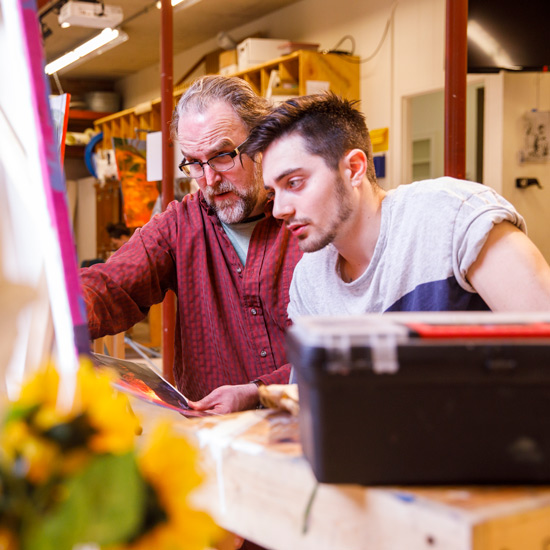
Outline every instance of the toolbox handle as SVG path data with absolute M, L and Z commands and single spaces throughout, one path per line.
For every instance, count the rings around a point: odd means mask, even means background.
M 462 325 L 458 324 L 435 324 L 416 322 L 407 322 L 406 325 L 411 332 L 411 336 L 417 336 L 423 338 L 445 339 L 452 338 L 511 338 L 515 337 L 530 338 L 546 338 L 550 337 L 550 323 L 545 322 L 519 323 L 510 324 L 506 323 L 466 324 Z

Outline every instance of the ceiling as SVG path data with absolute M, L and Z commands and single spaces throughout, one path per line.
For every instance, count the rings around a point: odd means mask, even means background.
M 59 73 L 65 77 L 73 79 L 91 79 L 116 80 L 139 71 L 160 61 L 160 11 L 152 0 L 108 0 L 107 4 L 122 7 L 124 17 L 119 27 L 129 35 L 129 39 L 98 56 L 94 56 L 73 68 L 69 67 Z M 231 30 L 293 3 L 299 0 L 215 0 L 185 0 L 181 5 L 174 8 L 173 15 L 173 49 L 174 55 L 216 36 L 219 32 Z M 46 61 L 51 61 L 99 33 L 100 29 L 77 27 L 61 28 L 57 21 L 58 8 L 64 3 L 59 1 L 37 0 L 38 12 L 41 20 L 52 32 L 44 41 Z M 246 38 L 235 36 L 236 40 Z

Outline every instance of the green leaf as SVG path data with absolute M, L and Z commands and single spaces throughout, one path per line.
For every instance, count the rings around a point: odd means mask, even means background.
M 101 545 L 112 544 L 130 539 L 140 527 L 144 510 L 146 486 L 139 472 L 133 452 L 123 455 L 97 455 L 83 472 L 68 481 L 65 486 L 67 498 L 45 517 L 41 519 L 36 518 L 28 527 L 22 550 L 71 550 L 76 543 L 94 542 Z
M 25 420 L 29 418 L 39 410 L 40 406 L 36 404 L 30 405 L 24 405 L 16 404 L 8 409 L 4 420 L 4 424 L 7 424 L 11 422 Z

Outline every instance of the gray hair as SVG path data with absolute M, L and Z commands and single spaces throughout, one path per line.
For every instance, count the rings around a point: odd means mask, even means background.
M 267 100 L 257 95 L 249 84 L 240 78 L 215 75 L 208 75 L 199 78 L 187 89 L 178 102 L 173 114 L 170 128 L 172 139 L 177 142 L 177 133 L 180 117 L 189 111 L 203 112 L 214 103 L 220 101 L 230 105 L 249 131 L 256 126 L 268 110 L 269 105 Z

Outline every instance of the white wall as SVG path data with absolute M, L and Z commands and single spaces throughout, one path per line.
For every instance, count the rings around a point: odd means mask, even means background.
M 78 187 L 77 212 L 75 230 L 75 237 L 77 252 L 78 264 L 80 265 L 83 260 L 90 260 L 97 257 L 97 225 L 96 202 L 96 190 L 95 186 L 96 180 L 94 177 L 86 177 L 76 181 Z
M 386 23 L 392 14 L 390 30 L 376 56 L 361 65 L 361 104 L 370 129 L 390 127 L 390 148 L 387 154 L 387 177 L 381 183 L 387 189 L 408 182 L 408 172 L 401 160 L 410 158 L 408 128 L 410 114 L 408 99 L 416 95 L 443 90 L 445 62 L 445 0 L 399 0 L 395 3 L 385 0 L 304 0 L 236 29 L 226 29 L 238 41 L 259 32 L 268 37 L 320 43 L 321 49 L 331 49 L 347 34 L 355 39 L 355 54 L 364 59 L 370 57 L 381 41 Z M 550 214 L 550 187 L 549 166 L 521 166 L 517 161 L 517 150 L 519 146 L 518 120 L 525 111 L 534 108 L 537 96 L 540 110 L 550 110 L 550 75 L 526 74 L 469 75 L 469 81 L 485 85 L 484 181 L 514 203 L 527 219 L 531 236 L 550 261 L 550 239 L 544 226 Z M 125 96 L 125 108 L 159 97 L 159 69 L 158 65 L 118 82 L 118 90 Z M 218 47 L 212 39 L 176 56 L 174 60 L 174 82 L 206 53 Z M 545 189 L 515 190 L 513 181 L 520 176 L 539 177 Z M 346 49 L 351 45 L 347 39 L 339 48 Z
M 512 202 L 525 217 L 530 237 L 541 250 L 549 262 L 550 260 L 550 232 L 549 228 L 550 212 L 550 162 L 526 162 L 522 164 L 519 159 L 519 152 L 524 145 L 523 115 L 535 108 L 541 111 L 550 111 L 550 73 L 505 73 L 503 77 L 503 102 L 505 106 L 503 117 L 503 173 L 502 177 L 503 187 L 502 192 L 505 197 Z M 521 177 L 537 178 L 543 189 L 533 186 L 526 189 L 516 189 L 514 180 Z

